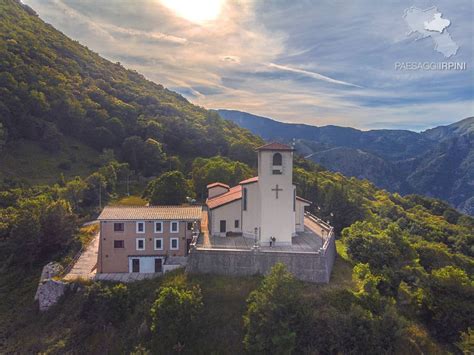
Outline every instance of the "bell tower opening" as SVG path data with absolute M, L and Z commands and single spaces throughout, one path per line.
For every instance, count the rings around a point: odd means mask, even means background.
M 283 170 L 282 169 L 283 164 L 282 163 L 283 161 L 282 154 L 278 152 L 273 154 L 272 163 L 272 172 L 274 175 L 278 175 L 282 174 Z

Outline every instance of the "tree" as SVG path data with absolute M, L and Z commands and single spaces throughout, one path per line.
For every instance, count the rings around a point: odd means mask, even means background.
M 96 282 L 86 288 L 86 299 L 82 307 L 81 316 L 89 322 L 98 325 L 102 325 L 106 323 L 118 324 L 126 319 L 128 315 L 130 302 L 129 293 L 127 286 L 123 284 L 119 284 L 112 286 L 104 285 Z
M 178 205 L 184 203 L 190 192 L 189 185 L 183 174 L 178 171 L 171 171 L 163 174 L 156 179 L 150 182 L 147 188 L 149 192 L 149 199 L 151 204 L 158 205 Z
M 166 160 L 166 156 L 162 149 L 162 145 L 158 142 L 152 138 L 148 138 L 145 142 L 143 150 L 144 157 L 142 165 L 143 174 L 146 176 L 156 175 L 162 171 Z
M 196 193 L 200 198 L 204 198 L 207 193 L 206 187 L 209 183 L 216 182 L 221 182 L 232 186 L 245 179 L 251 177 L 253 172 L 251 168 L 244 163 L 232 161 L 226 158 L 219 156 L 207 159 L 198 158 L 193 161 L 192 174 L 193 185 Z
M 474 318 L 474 305 L 472 301 L 474 298 L 474 283 L 464 271 L 453 266 L 448 266 L 433 271 L 429 278 L 427 286 L 423 291 L 422 305 L 424 309 L 424 314 L 429 324 L 440 340 L 451 342 L 458 340 L 461 331 L 467 331 L 468 327 L 472 325 L 472 321 Z
M 141 137 L 137 136 L 130 136 L 125 139 L 122 145 L 122 154 L 123 158 L 130 166 L 131 170 L 137 170 L 141 169 L 144 152 L 144 143 Z
M 7 130 L 3 125 L 1 121 L 0 124 L 0 152 L 5 145 L 7 141 L 8 136 L 7 134 Z
M 299 282 L 288 272 L 284 264 L 278 263 L 273 266 L 270 273 L 264 279 L 260 287 L 251 293 L 247 301 L 247 310 L 244 316 L 244 329 L 245 333 L 244 342 L 245 348 L 252 353 L 291 353 L 295 348 L 298 340 L 299 330 L 303 325 L 303 314 L 302 295 Z
M 77 209 L 82 201 L 85 189 L 87 188 L 86 182 L 79 177 L 76 177 L 72 180 L 67 182 L 62 194 L 62 196 L 70 202 L 74 210 L 78 210 Z
M 180 347 L 184 346 L 188 339 L 192 339 L 196 334 L 199 325 L 198 320 L 203 308 L 202 296 L 199 286 L 195 286 L 189 289 L 184 287 L 176 286 L 163 286 L 151 308 L 152 325 L 151 330 L 157 335 L 157 339 L 159 343 L 163 342 L 166 346 L 176 346 Z
M 77 227 L 77 221 L 76 216 L 72 212 L 69 203 L 64 200 L 57 200 L 48 204 L 42 213 L 40 218 L 41 232 L 41 236 L 40 247 L 43 255 L 48 255 L 62 250 L 72 239 L 73 234 Z

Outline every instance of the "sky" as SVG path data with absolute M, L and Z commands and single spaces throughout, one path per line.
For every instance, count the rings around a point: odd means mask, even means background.
M 286 122 L 305 123 L 319 126 L 331 124 L 365 129 L 408 129 L 417 131 L 454 122 L 474 115 L 474 0 L 398 1 L 354 0 L 274 0 L 22 0 L 37 12 L 44 21 L 108 59 L 140 72 L 147 78 L 181 94 L 193 103 L 208 108 L 220 108 L 240 110 Z M 449 24 L 442 32 L 413 32 L 403 15 L 413 6 L 421 11 L 434 7 Z M 456 62 L 465 64 L 466 70 L 408 70 L 400 66 L 406 63 L 424 63 Z M 447 57 L 436 49 L 435 39 L 442 34 L 444 39 L 448 33 L 457 48 L 456 54 Z

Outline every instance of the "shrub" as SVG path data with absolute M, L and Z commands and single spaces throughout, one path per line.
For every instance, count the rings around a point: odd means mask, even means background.
M 198 328 L 198 320 L 203 307 L 201 291 L 199 285 L 189 289 L 184 287 L 176 286 L 163 286 L 160 291 L 157 298 L 154 302 L 151 309 L 152 325 L 151 329 L 157 335 L 156 342 L 169 347 L 181 347 L 185 345 L 186 341 L 196 335 Z
M 297 345 L 301 334 L 299 330 L 303 325 L 303 307 L 301 299 L 302 295 L 299 282 L 288 272 L 283 264 L 279 263 L 274 265 L 269 275 L 264 278 L 260 287 L 251 293 L 247 301 L 247 310 L 244 316 L 244 328 L 245 332 L 244 343 L 246 349 L 252 353 L 291 353 Z

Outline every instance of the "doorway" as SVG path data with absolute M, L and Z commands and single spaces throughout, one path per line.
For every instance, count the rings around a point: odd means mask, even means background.
M 155 273 L 161 273 L 162 271 L 162 259 L 160 258 L 155 258 Z
M 137 273 L 141 272 L 140 271 L 140 260 L 138 259 L 132 259 L 132 272 Z
M 221 220 L 220 223 L 220 233 L 226 233 L 226 220 Z

